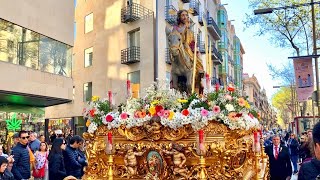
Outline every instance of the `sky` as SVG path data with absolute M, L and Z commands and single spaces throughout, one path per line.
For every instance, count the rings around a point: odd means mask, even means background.
M 251 76 L 254 74 L 257 78 L 262 89 L 265 89 L 269 100 L 271 100 L 272 95 L 278 90 L 273 88 L 273 86 L 284 85 L 277 81 L 273 80 L 267 67 L 267 63 L 270 63 L 278 67 L 280 67 L 290 61 L 287 57 L 294 56 L 291 49 L 285 48 L 281 48 L 271 44 L 268 35 L 260 36 L 255 35 L 258 30 L 258 27 L 251 27 L 245 29 L 245 25 L 243 22 L 245 19 L 245 13 L 253 14 L 253 10 L 249 9 L 249 5 L 247 0 L 222 0 L 222 4 L 229 4 L 224 6 L 227 11 L 229 20 L 235 20 L 231 22 L 235 27 L 236 34 L 239 38 L 244 48 L 245 52 L 243 63 L 243 72 L 247 73 Z

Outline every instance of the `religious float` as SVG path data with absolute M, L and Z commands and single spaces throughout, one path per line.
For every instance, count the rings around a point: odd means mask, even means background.
M 112 104 L 112 92 L 108 93 L 108 99 L 104 99 L 94 96 L 88 106 L 83 111 L 84 116 L 87 120 L 88 132 L 83 135 L 86 141 L 86 154 L 88 161 L 84 179 L 92 180 L 101 179 L 124 179 L 173 180 L 177 179 L 186 180 L 199 179 L 203 180 L 210 179 L 218 180 L 231 179 L 237 180 L 244 179 L 268 179 L 268 159 L 264 153 L 259 122 L 259 116 L 256 109 L 250 106 L 246 98 L 241 96 L 232 85 L 222 88 L 217 84 L 215 88 L 211 85 L 212 70 L 211 44 L 207 38 L 206 25 L 204 20 L 205 33 L 206 69 L 205 71 L 199 53 L 195 53 L 197 45 L 197 38 L 190 28 L 189 11 L 183 9 L 181 2 L 177 14 L 177 25 L 166 27 L 166 32 L 171 64 L 171 90 L 162 83 L 156 83 L 146 89 L 143 98 L 133 98 L 130 94 L 130 80 L 127 84 L 127 101 L 116 109 Z
M 267 157 L 264 153 L 259 128 L 259 116 L 256 110 L 250 106 L 247 100 L 239 95 L 231 85 L 227 90 L 222 90 L 218 87 L 210 92 L 206 92 L 201 96 L 194 94 L 187 96 L 174 89 L 167 89 L 155 84 L 146 90 L 145 98 L 128 98 L 127 102 L 116 109 L 112 106 L 112 96 L 107 99 L 101 99 L 95 96 L 83 112 L 85 118 L 87 118 L 88 132 L 84 134 L 87 146 L 86 151 L 88 162 L 84 178 L 89 180 L 102 179 L 147 179 L 151 180 L 170 179 L 215 179 L 219 180 L 228 179 L 267 179 L 268 173 Z

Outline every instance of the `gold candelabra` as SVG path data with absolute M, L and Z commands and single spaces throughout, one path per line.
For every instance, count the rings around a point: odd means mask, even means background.
M 108 154 L 108 162 L 107 160 L 108 166 L 108 171 L 107 176 L 108 174 L 108 180 L 113 180 L 113 155 L 112 154 Z
M 199 162 L 200 170 L 198 176 L 200 180 L 206 180 L 207 178 L 206 162 L 206 160 L 204 156 L 202 155 L 200 155 L 199 158 L 200 161 Z

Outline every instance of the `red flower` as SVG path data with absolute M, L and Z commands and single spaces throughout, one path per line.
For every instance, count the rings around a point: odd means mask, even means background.
M 90 116 L 93 117 L 95 113 L 95 109 L 93 109 L 89 111 Z
M 234 92 L 235 91 L 235 87 L 231 84 L 229 84 L 227 90 L 230 92 Z
M 108 122 L 112 122 L 113 118 L 111 115 L 107 115 L 106 118 L 107 123 Z
M 187 116 L 190 114 L 188 110 L 187 109 L 183 109 L 185 110 L 182 110 L 181 114 L 182 112 L 182 115 Z
M 156 109 L 156 113 L 161 112 L 159 111 L 163 110 L 163 107 L 160 105 L 158 105 L 154 108 Z
M 237 113 L 235 117 L 241 117 L 242 115 L 242 113 Z

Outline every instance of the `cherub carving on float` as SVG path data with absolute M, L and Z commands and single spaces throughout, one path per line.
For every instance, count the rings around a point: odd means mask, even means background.
M 124 158 L 124 162 L 126 167 L 127 168 L 129 177 L 132 176 L 136 175 L 137 173 L 137 167 L 138 163 L 136 155 L 137 156 L 141 156 L 145 153 L 143 152 L 134 152 L 133 147 L 129 146 L 127 148 L 127 152 Z
M 194 32 L 190 28 L 189 13 L 187 10 L 179 10 L 177 14 L 177 24 L 172 27 L 166 27 L 167 40 L 168 42 L 170 56 L 170 60 L 172 64 L 171 75 L 171 79 L 172 87 L 182 92 L 186 92 L 191 95 L 193 80 L 193 75 L 194 71 L 193 67 L 194 57 L 196 57 L 196 71 L 195 75 L 196 77 L 195 84 L 200 86 L 200 76 L 199 78 L 200 73 L 203 73 L 203 68 L 201 60 L 198 56 L 194 56 L 194 53 L 198 53 L 196 49 L 195 44 Z M 179 8 L 181 9 L 181 4 Z
M 186 158 L 184 154 L 182 152 L 182 148 L 181 146 L 177 144 L 173 144 L 172 146 L 172 150 L 170 151 L 164 150 L 162 151 L 166 154 L 172 155 L 173 165 L 174 163 L 174 168 L 173 170 L 175 175 L 177 174 L 182 176 L 186 178 L 188 177 L 187 172 L 188 174 L 188 169 L 184 167 L 186 162 Z

